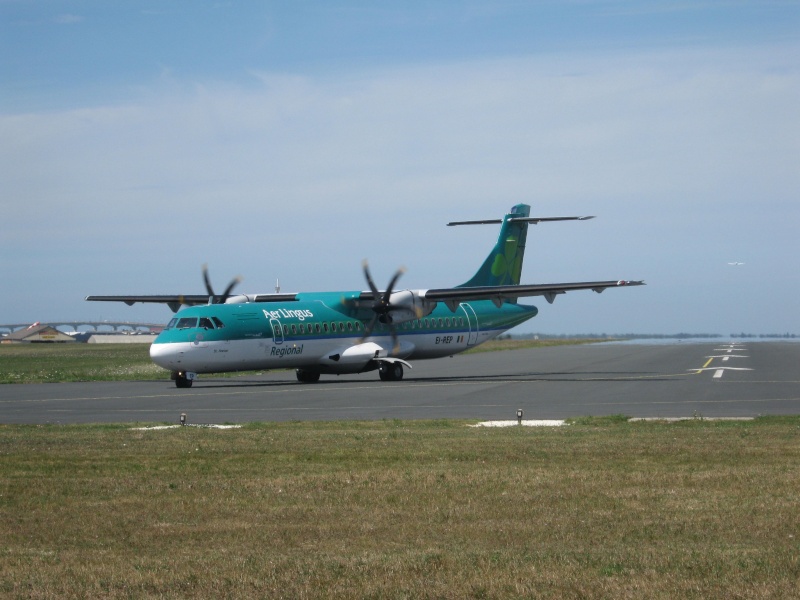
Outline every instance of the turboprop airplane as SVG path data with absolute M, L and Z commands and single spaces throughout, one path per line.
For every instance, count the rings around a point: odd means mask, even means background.
M 520 283 L 528 226 L 545 222 L 590 219 L 594 217 L 530 217 L 530 206 L 519 203 L 503 219 L 452 222 L 447 225 L 501 224 L 500 234 L 494 247 L 473 277 L 462 284 L 451 288 L 394 290 L 403 269 L 396 271 L 385 291 L 376 288 L 365 260 L 363 269 L 369 290 L 305 293 L 231 294 L 239 279 L 234 279 L 222 295 L 214 294 L 205 266 L 203 272 L 207 295 L 139 296 L 87 296 L 88 301 L 154 302 L 167 304 L 176 314 L 150 347 L 152 362 L 170 371 L 177 387 L 190 387 L 199 374 L 250 370 L 295 368 L 298 382 L 316 383 L 322 374 L 351 374 L 377 370 L 382 381 L 400 381 L 411 360 L 440 358 L 457 354 L 491 339 L 537 315 L 537 307 L 518 303 L 519 297 L 542 296 L 551 304 L 557 295 L 576 290 L 592 290 L 599 293 L 608 288 L 644 285 L 643 281 L 620 280 L 529 285 Z

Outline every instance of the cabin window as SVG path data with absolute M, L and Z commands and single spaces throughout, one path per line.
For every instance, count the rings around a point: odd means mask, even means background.
M 295 335 L 297 334 L 297 328 L 295 324 L 292 324 L 291 327 L 292 334 Z
M 304 334 L 305 332 L 305 328 L 304 324 L 300 324 L 299 327 L 300 334 Z
M 217 328 L 223 328 L 224 326 L 223 322 L 218 318 L 216 317 L 212 317 L 212 319 Z
M 200 328 L 209 329 L 214 329 L 214 326 L 210 318 L 205 317 L 201 317 L 199 320 L 199 326 Z
M 451 321 L 449 317 L 447 318 L 446 319 L 446 326 L 449 327 L 451 326 Z
M 315 329 L 316 333 L 320 333 L 321 329 L 321 327 L 319 323 L 316 323 L 315 325 Z
M 284 336 L 285 335 L 289 336 L 288 335 L 289 333 L 289 329 L 288 325 L 283 325 Z
M 355 330 L 357 331 L 361 331 L 361 322 L 356 322 L 355 325 Z
M 329 328 L 328 327 L 328 323 L 323 323 L 323 329 L 325 333 L 327 333 Z
M 438 320 L 438 325 L 440 328 L 443 327 L 443 320 L 444 319 L 440 318 Z
M 179 329 L 185 329 L 198 327 L 197 326 L 198 319 L 195 317 L 190 318 L 181 318 L 178 320 L 177 327 Z
M 347 325 L 347 327 L 348 331 L 352 332 L 353 328 L 353 326 L 352 322 L 348 322 Z

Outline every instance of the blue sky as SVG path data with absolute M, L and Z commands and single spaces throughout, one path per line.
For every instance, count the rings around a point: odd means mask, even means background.
M 536 216 L 597 214 L 592 222 L 540 224 L 530 232 L 523 281 L 533 283 L 607 279 L 646 279 L 647 288 L 566 294 L 551 305 L 536 298 L 540 316 L 517 330 L 551 333 L 800 332 L 800 271 L 794 265 L 800 246 L 800 3 L 787 1 L 390 2 L 0 2 L 0 323 L 84 319 L 168 320 L 168 308 L 85 303 L 85 294 L 202 292 L 201 265 L 207 262 L 218 289 L 240 273 L 242 292 L 267 292 L 279 277 L 284 291 L 363 289 L 360 261 L 368 257 L 376 280 L 387 280 L 400 264 L 409 268 L 401 281 L 413 288 L 442 287 L 468 280 L 495 240 L 496 228 L 446 228 L 450 220 L 500 217 L 514 203 L 527 202 Z

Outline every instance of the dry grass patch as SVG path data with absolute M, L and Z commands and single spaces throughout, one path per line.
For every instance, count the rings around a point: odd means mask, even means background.
M 449 421 L 421 422 L 252 424 L 240 430 L 183 429 L 141 432 L 121 427 L 79 426 L 0 427 L 1 595 L 31 598 L 93 597 L 478 598 L 533 597 L 632 598 L 791 597 L 800 573 L 800 418 L 785 418 L 742 423 L 627 423 L 619 419 L 589 420 L 564 428 L 474 429 Z

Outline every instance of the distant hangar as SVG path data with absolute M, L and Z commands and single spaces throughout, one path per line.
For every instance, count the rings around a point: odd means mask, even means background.
M 75 343 L 76 341 L 72 336 L 68 335 L 49 325 L 34 324 L 26 328 L 18 330 L 8 334 L 0 339 L 0 343 Z

